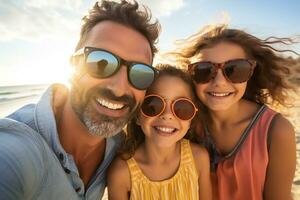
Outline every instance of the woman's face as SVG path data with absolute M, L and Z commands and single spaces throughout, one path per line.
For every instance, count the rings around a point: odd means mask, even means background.
M 237 104 L 244 94 L 247 86 L 247 82 L 239 83 L 233 83 L 227 80 L 222 73 L 221 69 L 218 69 L 216 76 L 207 83 L 201 83 L 199 84 L 195 83 L 196 87 L 196 92 L 199 99 L 207 106 L 209 110 L 214 111 L 224 111 L 228 109 Z M 215 63 L 223 63 L 229 60 L 246 58 L 246 55 L 243 49 L 238 45 L 233 43 L 225 42 L 221 42 L 211 47 L 201 50 L 199 54 L 192 59 L 192 63 L 200 61 L 209 61 Z

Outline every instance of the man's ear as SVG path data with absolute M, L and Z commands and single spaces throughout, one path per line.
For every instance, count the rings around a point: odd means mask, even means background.
M 76 69 L 80 68 L 84 65 L 84 61 L 83 56 L 71 56 L 70 58 L 70 62 L 74 69 Z
M 76 65 L 76 57 L 75 56 L 71 56 L 69 60 L 71 65 L 74 65 L 72 66 Z
M 85 63 L 84 56 L 80 56 L 76 55 L 78 56 L 71 56 L 69 61 L 70 61 L 71 66 L 73 71 L 73 75 L 76 79 L 80 79 L 85 73 L 85 69 L 84 64 Z
M 139 126 L 141 126 L 139 114 L 138 116 L 137 114 L 136 119 L 136 124 Z

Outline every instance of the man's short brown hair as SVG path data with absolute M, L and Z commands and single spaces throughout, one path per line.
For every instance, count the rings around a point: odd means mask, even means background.
M 82 48 L 88 34 L 94 26 L 100 22 L 107 20 L 113 21 L 132 28 L 142 34 L 149 42 L 152 53 L 152 57 L 157 51 L 155 46 L 160 30 L 160 25 L 157 20 L 151 23 L 151 13 L 149 9 L 142 5 L 143 10 L 139 9 L 139 5 L 135 0 L 131 3 L 126 0 L 121 0 L 120 2 L 116 2 L 107 0 L 103 0 L 96 3 L 86 16 L 82 18 L 83 24 L 81 28 L 80 39 L 76 47 L 76 50 Z

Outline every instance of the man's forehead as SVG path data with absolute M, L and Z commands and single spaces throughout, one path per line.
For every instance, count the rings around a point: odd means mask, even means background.
M 89 46 L 101 48 L 108 50 L 114 53 L 127 60 L 130 60 L 144 62 L 150 64 L 152 60 L 152 55 L 150 45 L 147 39 L 142 34 L 130 27 L 111 21 L 103 21 L 94 26 L 87 36 L 86 42 L 85 42 L 84 46 Z

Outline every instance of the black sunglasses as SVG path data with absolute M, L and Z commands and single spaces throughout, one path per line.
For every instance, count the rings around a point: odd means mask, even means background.
M 223 63 L 214 63 L 206 61 L 202 61 L 190 64 L 188 67 L 193 79 L 196 83 L 207 83 L 217 75 L 217 69 L 221 69 L 225 78 L 229 81 L 233 83 L 240 83 L 248 81 L 251 77 L 253 73 L 254 69 L 256 65 L 256 61 L 247 59 L 235 59 L 233 60 L 229 60 Z
M 140 90 L 144 90 L 148 88 L 153 82 L 157 76 L 158 72 L 155 68 L 149 65 L 142 63 L 127 61 L 109 51 L 103 49 L 91 47 L 83 47 L 73 54 L 73 57 L 79 56 L 84 54 L 85 64 L 86 69 L 87 67 L 87 71 L 92 77 L 99 78 L 107 78 L 112 76 L 118 72 L 122 65 L 127 66 L 128 79 L 131 85 L 135 88 Z

